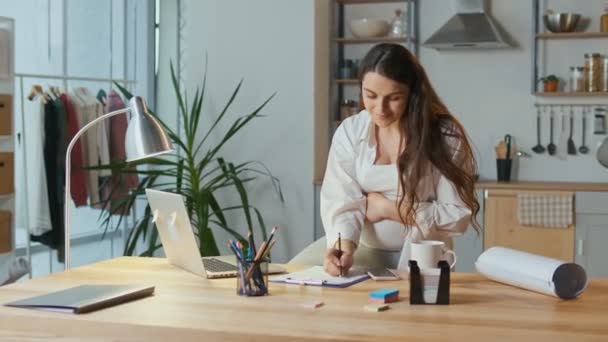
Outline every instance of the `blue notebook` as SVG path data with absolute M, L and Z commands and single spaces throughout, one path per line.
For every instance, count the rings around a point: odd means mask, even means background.
M 349 270 L 348 274 L 342 277 L 333 277 L 325 272 L 322 266 L 315 266 L 299 271 L 274 277 L 273 277 L 268 281 L 272 282 L 304 285 L 321 286 L 325 286 L 343 288 L 347 287 L 368 279 L 367 268 L 353 268 Z

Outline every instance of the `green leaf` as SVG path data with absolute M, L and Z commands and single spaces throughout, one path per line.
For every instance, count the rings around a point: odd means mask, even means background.
M 195 150 L 195 154 L 198 153 L 198 152 L 211 133 L 218 124 L 222 119 L 227 112 L 228 109 L 233 102 L 241 87 L 243 82 L 242 78 L 233 92 L 229 100 L 220 114 L 213 123 Z

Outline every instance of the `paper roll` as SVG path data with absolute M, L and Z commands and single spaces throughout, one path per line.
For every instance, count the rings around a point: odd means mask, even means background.
M 565 299 L 574 299 L 583 292 L 587 286 L 588 282 L 584 268 L 577 264 L 507 248 L 501 247 L 491 247 L 480 255 L 475 264 L 477 271 L 492 280 Z

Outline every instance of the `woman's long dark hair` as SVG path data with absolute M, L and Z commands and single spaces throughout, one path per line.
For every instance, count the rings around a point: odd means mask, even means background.
M 413 223 L 414 214 L 418 203 L 427 199 L 418 198 L 418 183 L 434 168 L 453 183 L 461 199 L 472 212 L 472 220 L 475 230 L 479 228 L 476 217 L 480 207 L 475 195 L 475 180 L 476 164 L 469 141 L 462 125 L 448 110 L 432 87 L 426 73 L 414 55 L 401 45 L 383 43 L 373 47 L 361 61 L 359 73 L 360 88 L 364 76 L 369 72 L 374 72 L 407 86 L 409 91 L 406 109 L 399 122 L 401 134 L 405 144 L 398 158 L 399 182 L 402 195 L 398 203 L 400 208 L 406 207 L 405 213 L 400 209 L 403 222 Z

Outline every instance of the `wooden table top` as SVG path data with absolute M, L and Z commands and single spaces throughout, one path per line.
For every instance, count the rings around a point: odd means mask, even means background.
M 369 280 L 345 289 L 339 289 L 271 283 L 269 297 L 245 298 L 235 295 L 235 279 L 207 280 L 167 264 L 166 259 L 152 258 L 121 257 L 0 288 L 0 304 L 81 284 L 130 283 L 154 284 L 157 288 L 154 296 L 87 314 L 78 315 L 0 306 L 0 341 L 37 340 L 47 338 L 75 341 L 88 340 L 188 341 L 231 340 L 247 341 L 324 340 L 373 340 L 437 339 L 478 340 L 482 338 L 517 340 L 521 339 L 542 341 L 595 339 L 608 340 L 608 279 L 593 279 L 585 293 L 576 300 L 566 301 L 487 280 L 476 274 L 452 273 L 451 305 L 409 305 L 409 286 L 407 281 L 376 282 Z M 386 287 L 398 287 L 402 299 L 385 312 L 374 313 L 362 310 L 370 291 Z M 300 304 L 320 299 L 325 305 L 314 310 Z M 287 266 L 293 270 L 298 266 Z

